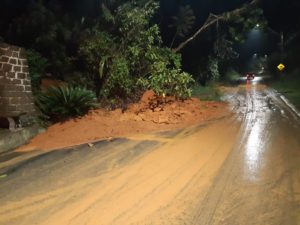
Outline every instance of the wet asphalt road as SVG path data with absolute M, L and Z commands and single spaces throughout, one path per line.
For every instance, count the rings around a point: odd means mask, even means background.
M 199 211 L 195 224 L 256 224 L 266 224 L 291 225 L 300 224 L 300 119 L 298 114 L 288 102 L 279 94 L 268 88 L 258 85 L 247 85 L 240 87 L 238 91 L 227 97 L 242 124 L 240 131 L 240 135 L 235 147 L 230 154 L 220 170 Z
M 273 90 L 262 85 L 254 84 L 236 88 L 224 97 L 230 104 L 235 115 L 182 130 L 129 139 L 119 139 L 112 142 L 100 142 L 91 149 L 85 145 L 72 149 L 42 154 L 38 152 L 25 155 L 1 156 L 0 161 L 0 172 L 8 176 L 0 178 L 0 225 L 31 225 L 35 224 L 72 225 L 130 224 L 183 225 L 300 225 L 300 117 L 290 104 Z

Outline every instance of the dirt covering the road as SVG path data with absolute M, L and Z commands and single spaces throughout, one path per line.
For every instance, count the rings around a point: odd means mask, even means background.
M 90 142 L 103 139 L 109 140 L 114 137 L 122 137 L 133 134 L 149 132 L 153 131 L 170 130 L 196 124 L 204 121 L 222 117 L 230 113 L 225 103 L 219 102 L 203 102 L 196 98 L 183 101 L 177 100 L 173 97 L 157 97 L 153 91 L 147 91 L 138 103 L 130 105 L 125 111 L 120 109 L 110 111 L 102 109 L 92 110 L 83 117 L 69 120 L 65 122 L 55 124 L 49 127 L 46 132 L 39 135 L 32 139 L 30 143 L 17 149 L 17 151 L 46 150 L 58 149 Z

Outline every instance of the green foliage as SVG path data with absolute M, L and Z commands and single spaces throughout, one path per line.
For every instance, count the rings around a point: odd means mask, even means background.
M 231 40 L 233 40 L 237 42 L 241 42 L 245 41 L 246 37 L 246 34 L 251 30 L 255 28 L 258 29 L 262 29 L 267 26 L 266 20 L 264 19 L 263 10 L 259 8 L 255 8 L 255 9 L 248 10 L 240 14 L 235 14 L 229 13 L 225 14 L 226 21 L 228 25 L 228 34 Z M 256 27 L 258 23 L 259 27 Z
M 192 90 L 192 96 L 195 97 L 199 98 L 200 100 L 207 101 L 220 101 L 221 99 L 221 94 L 219 90 L 217 88 L 213 83 L 209 83 L 208 85 L 204 86 L 202 86 L 198 84 L 195 85 Z
M 26 50 L 26 54 L 28 63 L 32 86 L 34 92 L 38 91 L 40 88 L 41 80 L 44 75 L 45 75 L 46 69 L 49 64 L 47 59 L 41 55 L 41 54 L 34 50 Z
M 28 57 L 34 88 L 38 89 L 41 77 L 46 73 L 62 80 L 73 86 L 85 87 L 95 92 L 102 102 L 114 102 L 129 99 L 133 99 L 144 90 L 152 88 L 159 94 L 163 93 L 183 98 L 190 97 L 190 86 L 193 80 L 191 76 L 181 70 L 181 57 L 163 46 L 159 25 L 154 23 L 154 17 L 159 9 L 159 1 L 141 0 L 137 1 L 119 0 L 105 0 L 101 1 L 98 8 L 92 13 L 82 12 L 86 9 L 74 11 L 80 3 L 76 2 L 74 6 L 56 1 L 37 0 L 28 2 L 25 8 L 7 24 L 6 28 L 0 28 L 3 33 L 4 40 L 32 50 L 28 51 Z M 187 34 L 195 19 L 191 8 L 187 6 L 180 9 L 176 26 L 179 35 Z M 49 100 L 49 105 L 64 98 L 54 97 L 68 95 L 66 106 L 76 101 L 72 98 L 77 89 L 69 88 L 56 90 L 56 94 L 46 94 L 50 98 L 42 97 Z M 52 110 L 61 110 L 62 118 L 71 113 L 67 107 L 57 109 L 53 106 L 41 111 L 53 113 L 47 116 L 55 118 L 60 117 L 58 112 Z
M 181 6 L 179 7 L 179 11 L 177 15 L 172 17 L 172 23 L 168 26 L 171 28 L 175 29 L 175 33 L 171 44 L 171 49 L 173 45 L 177 37 L 177 36 L 184 37 L 189 33 L 193 26 L 195 22 L 196 16 L 195 18 L 194 13 L 190 5 L 185 5 L 187 6 Z
M 300 70 L 296 70 L 291 73 L 285 74 L 285 76 L 280 80 L 278 80 L 272 81 L 270 85 L 285 96 L 286 97 L 295 105 L 298 110 L 300 110 Z
M 237 71 L 232 68 L 230 68 L 226 73 L 224 79 L 226 81 L 233 82 L 237 81 L 240 77 L 240 75 Z
M 178 15 L 172 17 L 172 24 L 168 27 L 175 28 L 177 34 L 182 37 L 186 37 L 185 36 L 192 28 L 195 22 L 196 16 L 195 18 L 194 13 L 190 5 L 185 5 L 187 6 L 180 6 L 179 9 Z
M 87 69 L 90 73 L 94 74 L 98 74 L 99 72 L 99 76 L 103 77 L 103 71 L 106 66 L 107 63 L 109 58 L 114 57 L 118 50 L 117 51 L 117 46 L 115 44 L 113 36 L 106 32 L 96 30 L 95 28 L 90 34 L 88 38 L 81 44 L 79 51 L 79 53 L 84 59 L 87 64 Z
M 79 72 L 74 72 L 72 73 L 66 74 L 64 77 L 64 81 L 70 85 L 71 86 L 76 86 L 83 87 L 89 90 L 95 90 L 95 85 L 93 77 L 88 74 L 86 74 Z
M 219 69 L 219 63 L 218 59 L 211 57 L 209 59 L 208 66 L 208 70 L 211 76 L 211 80 L 215 81 L 219 80 L 220 76 Z
M 113 11 L 106 7 L 104 8 L 105 14 L 110 14 L 109 19 L 106 15 L 106 23 L 111 24 L 109 30 L 98 23 L 80 47 L 80 55 L 85 59 L 91 74 L 97 75 L 99 79 L 99 86 L 101 86 L 100 97 L 105 98 L 125 98 L 132 97 L 136 93 L 149 88 L 153 89 L 159 94 L 163 93 L 178 96 L 176 97 L 185 98 L 190 96 L 190 91 L 189 86 L 192 81 L 191 76 L 181 71 L 181 57 L 173 52 L 169 49 L 160 46 L 162 42 L 159 28 L 156 24 L 152 25 L 149 22 L 158 9 L 158 5 L 155 1 L 146 5 L 127 2 L 118 7 Z
M 174 95 L 179 98 L 184 99 L 191 97 L 191 91 L 190 86 L 194 81 L 192 77 L 192 76 L 187 73 L 183 72 L 179 69 L 174 69 L 170 70 L 166 68 L 166 64 L 160 62 L 153 65 L 155 73 L 153 73 L 150 77 L 149 88 L 153 89 L 157 94 L 162 95 Z
M 130 96 L 134 90 L 134 79 L 130 76 L 128 64 L 127 60 L 124 58 L 116 58 L 112 60 L 112 61 L 110 69 L 110 74 L 107 78 L 103 85 L 100 95 L 105 98 L 112 97 L 121 97 L 121 96 L 125 97 Z
M 115 19 L 112 13 L 108 7 L 107 8 L 106 4 L 102 3 L 101 6 L 102 11 L 102 15 L 105 21 L 114 23 L 115 21 Z
M 58 77 L 60 77 L 65 73 L 70 71 L 75 67 L 74 56 L 74 50 L 76 51 L 77 44 L 80 39 L 81 30 L 83 25 L 79 18 L 75 18 L 72 14 L 64 12 L 61 5 L 58 1 L 49 1 L 40 0 L 36 1 L 29 1 L 20 15 L 16 16 L 8 23 L 9 25 L 4 35 L 5 41 L 15 43 L 28 49 L 33 49 L 39 52 L 42 56 L 48 60 L 47 70 Z
M 232 41 L 226 39 L 226 35 L 222 35 L 218 37 L 214 44 L 214 54 L 219 60 L 224 61 L 232 59 L 238 58 L 239 54 L 234 50 Z
M 65 87 L 53 87 L 49 89 L 45 92 L 40 93 L 37 97 L 36 104 L 45 117 L 47 119 L 53 121 L 58 121 L 67 119 L 72 117 L 81 116 L 85 114 L 90 109 L 96 107 L 95 101 L 95 97 L 94 93 L 84 88 L 67 86 Z

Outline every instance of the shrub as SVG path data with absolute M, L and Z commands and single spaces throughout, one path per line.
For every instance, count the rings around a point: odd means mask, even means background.
M 75 72 L 64 75 L 63 80 L 71 86 L 78 86 L 83 87 L 89 90 L 95 90 L 95 88 L 94 77 L 87 73 L 84 73 L 76 71 Z
M 229 82 L 233 82 L 237 81 L 240 77 L 240 75 L 237 71 L 232 68 L 230 68 L 226 73 L 224 79 L 224 80 Z
M 168 95 L 172 95 L 182 99 L 185 99 L 191 97 L 192 89 L 191 91 L 190 86 L 194 81 L 192 77 L 192 76 L 187 73 L 183 72 L 179 69 L 167 69 L 167 68 L 166 64 L 160 62 L 153 65 L 154 69 L 152 70 L 155 71 L 150 77 L 149 86 L 149 88 L 154 90 L 157 94 L 161 95 L 163 94 Z
M 28 62 L 30 75 L 33 89 L 34 92 L 38 91 L 40 88 L 41 80 L 44 75 L 45 75 L 45 71 L 48 65 L 48 60 L 45 58 L 38 52 L 34 50 L 28 49 L 30 50 L 26 50 L 27 60 Z
M 221 94 L 219 90 L 217 88 L 213 83 L 209 83 L 205 86 L 202 86 L 198 84 L 195 85 L 193 89 L 192 96 L 195 97 L 199 98 L 200 100 L 207 101 L 220 101 L 221 99 Z
M 55 121 L 59 121 L 78 116 L 83 116 L 90 109 L 96 107 L 96 98 L 93 92 L 81 87 L 64 86 L 62 87 L 52 87 L 48 89 L 48 91 L 40 93 L 37 97 L 36 103 L 38 107 L 41 111 L 47 120 Z
M 115 100 L 120 99 L 135 98 L 137 94 L 147 89 L 152 89 L 158 94 L 174 95 L 180 98 L 189 98 L 191 94 L 190 84 L 194 81 L 191 76 L 181 71 L 181 56 L 175 53 L 170 49 L 162 47 L 162 41 L 159 26 L 152 24 L 151 19 L 157 11 L 159 6 L 156 1 L 146 6 L 142 4 L 132 2 L 128 2 L 120 5 L 116 10 L 110 11 L 108 24 L 113 22 L 110 29 L 105 29 L 102 24 L 97 24 L 81 45 L 79 53 L 86 64 L 90 73 L 99 78 L 97 86 L 100 91 L 96 93 L 104 100 Z M 113 20 L 110 19 L 113 15 Z
M 110 69 L 110 76 L 108 76 L 103 85 L 100 94 L 100 96 L 105 98 L 112 97 L 119 97 L 117 96 L 128 97 L 135 89 L 135 84 L 134 79 L 130 74 L 128 64 L 125 58 L 116 58 L 112 60 L 112 64 Z
M 209 71 L 211 76 L 211 80 L 215 81 L 219 80 L 220 76 L 219 69 L 219 63 L 218 59 L 211 57 L 209 58 L 208 67 L 208 71 Z

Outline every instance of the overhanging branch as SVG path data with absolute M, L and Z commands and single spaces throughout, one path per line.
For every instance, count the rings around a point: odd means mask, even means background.
M 225 20 L 226 19 L 226 15 L 228 14 L 237 16 L 248 10 L 250 8 L 255 6 L 259 4 L 261 0 L 252 0 L 249 4 L 245 5 L 242 7 L 229 12 L 224 13 L 220 15 L 216 15 L 210 14 L 208 18 L 205 22 L 193 35 L 173 49 L 174 52 L 179 52 L 188 44 L 195 39 L 195 38 L 209 27 L 213 25 L 217 22 L 221 20 Z

